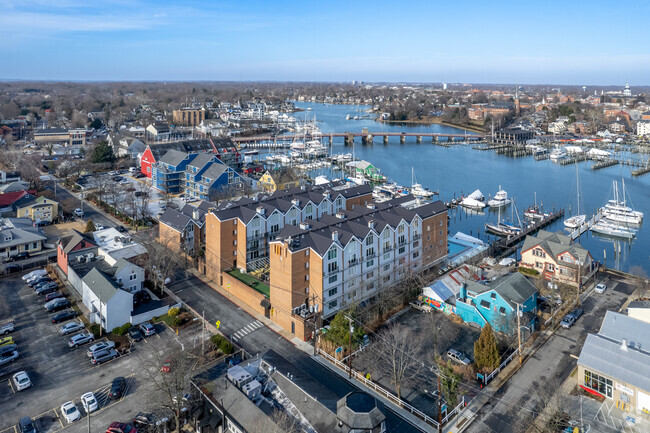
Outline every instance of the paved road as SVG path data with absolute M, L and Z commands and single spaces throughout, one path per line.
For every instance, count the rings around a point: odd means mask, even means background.
M 56 191 L 56 200 L 64 206 L 66 205 L 73 204 L 70 209 L 65 209 L 70 212 L 76 208 L 81 208 L 82 206 L 78 194 L 73 194 L 59 184 L 57 184 Z M 107 227 L 114 227 L 116 224 L 106 216 L 103 212 L 97 211 L 86 202 L 84 202 L 83 209 L 84 214 L 83 218 L 84 222 L 91 218 L 95 223 L 99 223 Z
M 220 322 L 220 330 L 227 336 L 237 339 L 237 343 L 252 355 L 271 349 L 280 354 L 290 362 L 303 371 L 303 373 L 327 388 L 340 398 L 352 391 L 357 390 L 351 384 L 315 361 L 284 338 L 266 326 L 259 326 L 259 321 L 194 276 L 187 280 L 173 284 L 169 287 L 186 303 L 199 312 L 205 312 L 205 318 L 212 323 Z M 385 408 L 380 402 L 380 407 L 386 416 L 387 432 L 419 432 L 420 430 L 404 420 L 393 412 Z
M 608 290 L 603 294 L 591 293 L 583 302 L 584 315 L 568 330 L 561 328 L 551 337 L 497 393 L 492 401 L 481 409 L 477 418 L 465 432 L 486 433 L 493 432 L 503 433 L 520 432 L 522 426 L 529 426 L 531 421 L 543 408 L 545 399 L 550 398 L 569 375 L 576 365 L 576 359 L 571 356 L 578 356 L 588 333 L 594 333 L 598 331 L 607 310 L 618 310 L 632 292 L 634 288 L 621 281 L 607 280 Z

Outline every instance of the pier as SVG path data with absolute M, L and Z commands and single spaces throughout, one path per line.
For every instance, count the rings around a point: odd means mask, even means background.
M 642 168 L 632 171 L 631 175 L 635 177 L 637 177 L 647 173 L 650 172 L 650 167 L 649 167 L 645 166 L 647 167 Z
M 619 161 L 614 159 L 607 159 L 609 160 L 600 161 L 593 164 L 592 169 L 592 170 L 596 170 L 616 165 L 620 164 L 619 163 Z
M 564 208 L 546 215 L 529 226 L 519 234 L 501 239 L 495 243 L 500 244 L 505 248 L 510 248 L 517 245 L 524 240 L 526 236 L 534 233 L 559 219 L 564 216 Z
M 273 135 L 242 137 L 233 137 L 232 142 L 237 143 L 282 142 L 289 142 L 297 140 L 315 140 L 328 139 L 330 143 L 336 138 L 343 138 L 345 143 L 349 145 L 353 144 L 356 138 L 361 138 L 362 143 L 367 144 L 372 144 L 375 138 L 381 137 L 386 144 L 389 137 L 399 137 L 400 143 L 404 144 L 407 138 L 415 138 L 416 143 L 421 143 L 425 137 L 430 138 L 432 143 L 436 143 L 442 139 L 448 142 L 452 142 L 456 140 L 468 141 L 482 140 L 486 137 L 482 134 L 473 133 L 469 134 L 465 133 L 461 134 L 446 133 L 404 132 L 373 132 L 365 130 L 361 132 L 342 132 L 323 134 L 294 134 L 273 136 Z
M 600 210 L 595 215 L 579 227 L 571 232 L 570 235 L 571 239 L 574 240 L 586 232 L 596 223 L 604 216 Z

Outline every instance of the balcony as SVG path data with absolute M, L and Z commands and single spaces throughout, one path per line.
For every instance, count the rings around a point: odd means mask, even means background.
M 355 258 L 356 259 L 349 260 L 348 263 L 348 267 L 352 267 L 357 265 L 361 262 L 359 260 Z
M 328 271 L 324 270 L 323 275 L 325 277 L 329 277 L 339 273 L 343 270 L 337 268 L 331 271 Z
M 419 233 L 417 233 L 412 236 L 412 241 L 414 241 L 414 242 L 422 238 L 422 235 Z

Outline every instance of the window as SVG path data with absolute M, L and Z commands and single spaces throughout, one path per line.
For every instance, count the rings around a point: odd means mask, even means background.
M 134 273 L 135 274 L 130 274 L 129 276 L 129 280 L 132 281 L 137 279 L 137 275 Z
M 419 258 L 419 252 L 415 252 L 413 253 L 413 257 L 415 260 L 418 256 Z
M 308 269 L 309 267 L 309 262 L 305 263 L 305 269 Z
M 482 300 L 480 302 L 481 307 L 486 308 L 484 309 L 490 310 L 491 305 L 488 301 Z
M 584 381 L 584 386 L 593 390 L 609 398 L 612 398 L 612 380 L 604 377 L 592 372 L 585 370 Z
M 306 287 L 305 290 L 305 294 L 309 294 L 309 287 Z
M 495 300 L 496 300 L 496 293 L 491 293 L 491 298 Z
M 338 277 L 338 275 L 336 274 L 331 276 L 330 276 L 328 281 L 329 283 L 330 284 L 331 284 L 337 281 Z
M 332 260 L 336 258 L 337 256 L 337 249 L 333 248 L 328 251 L 328 260 Z
M 336 295 L 338 291 L 338 288 L 336 287 L 331 289 L 330 289 L 328 293 L 328 297 L 329 296 L 331 297 Z
M 371 247 L 366 250 L 366 256 L 369 257 L 373 257 L 375 255 L 374 248 L 375 247 Z
M 403 254 L 405 251 L 405 247 L 400 247 L 398 251 L 398 254 Z
M 405 230 L 404 224 L 400 224 L 398 227 L 398 234 L 403 234 Z
M 336 262 L 330 262 L 332 263 L 328 263 L 328 273 L 330 273 L 338 271 L 338 263 Z
M 369 279 L 374 277 L 374 271 L 371 271 L 367 273 L 366 278 Z
M 371 283 L 366 286 L 366 289 L 369 291 L 374 289 L 374 282 Z
M 383 278 L 383 282 L 385 283 L 389 281 L 390 279 L 390 275 L 385 276 Z
M 374 266 L 374 259 L 373 259 L 366 261 L 366 267 L 370 267 Z
M 383 239 L 389 239 L 390 234 L 389 230 L 385 230 L 383 234 Z
M 419 220 L 416 218 L 413 222 L 413 227 L 415 228 L 419 227 Z
M 383 268 L 384 271 L 388 271 L 390 268 L 390 264 L 386 264 Z
M 543 268 L 543 263 L 539 262 L 535 262 L 535 267 L 537 268 L 541 268 L 539 269 Z
M 366 243 L 365 241 L 366 246 L 370 246 L 373 245 L 374 241 L 374 238 L 372 233 L 369 233 L 366 239 Z
M 309 274 L 305 275 L 305 281 L 309 281 L 309 275 L 307 275 Z
M 543 250 L 539 249 L 534 249 L 532 254 L 538 257 L 545 258 L 546 256 L 546 254 Z
M 311 214 L 313 210 L 313 208 L 312 204 L 308 204 L 305 209 L 306 214 Z
M 546 270 L 549 272 L 554 272 L 555 270 L 555 268 L 553 264 L 549 263 L 547 263 L 546 266 Z
M 338 300 L 334 300 L 330 302 L 328 306 L 329 306 L 330 309 L 336 308 L 337 306 Z
M 337 198 L 336 203 L 337 206 L 340 207 L 342 206 L 342 200 L 339 196 L 339 198 Z

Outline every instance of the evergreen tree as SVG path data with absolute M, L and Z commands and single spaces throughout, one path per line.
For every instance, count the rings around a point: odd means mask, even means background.
M 112 148 L 107 141 L 102 141 L 97 144 L 93 151 L 92 158 L 92 163 L 113 163 L 116 159 Z
M 330 323 L 330 328 L 323 337 L 339 346 L 347 346 L 349 343 L 349 322 L 347 318 L 350 313 L 349 311 L 340 311 L 335 316 Z M 363 337 L 364 333 L 361 327 L 359 326 L 353 321 L 354 330 L 352 334 L 352 342 L 355 346 L 360 343 Z
M 96 227 L 92 219 L 89 219 L 86 224 L 84 232 L 86 233 L 90 233 L 96 231 Z
M 497 343 L 492 327 L 487 323 L 483 328 L 478 340 L 474 344 L 474 357 L 477 370 L 483 372 L 491 372 L 500 365 L 500 358 L 498 350 Z
M 456 374 L 450 360 L 445 364 L 439 365 L 441 374 L 440 381 L 442 394 L 444 397 L 450 409 L 455 407 L 458 403 L 458 399 L 459 395 L 458 386 L 462 379 L 460 375 Z

